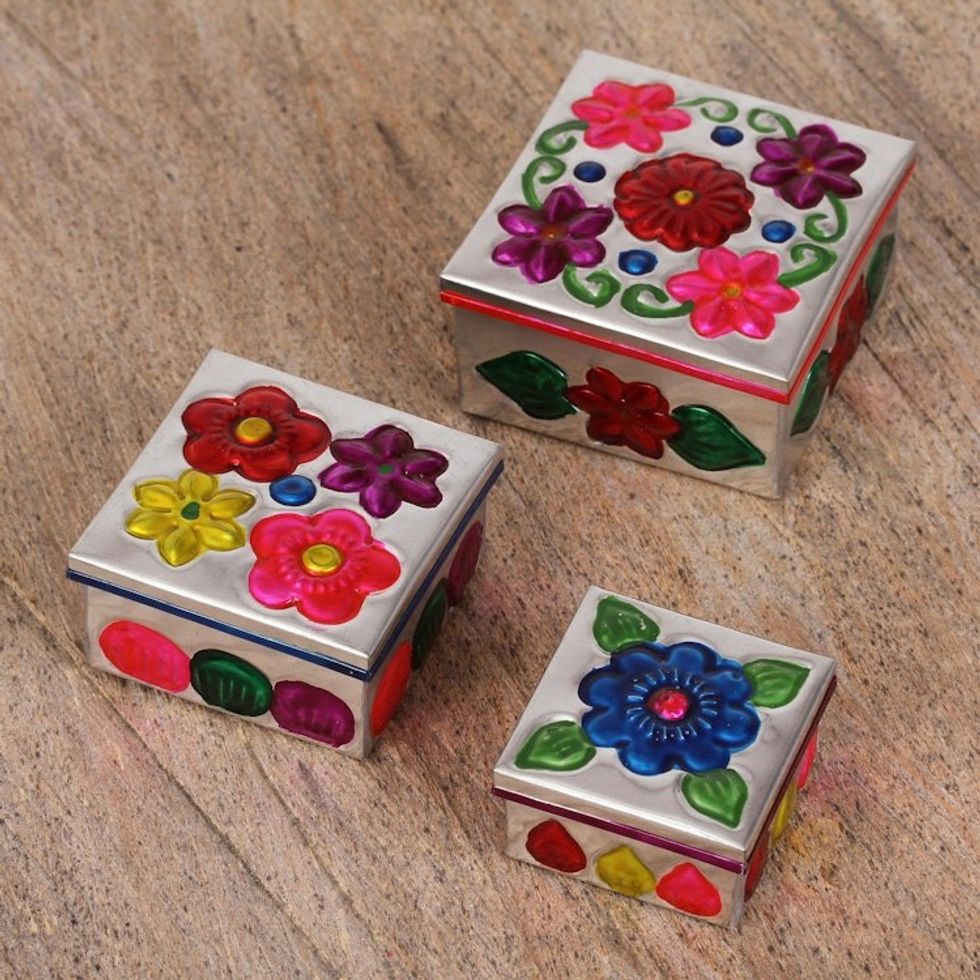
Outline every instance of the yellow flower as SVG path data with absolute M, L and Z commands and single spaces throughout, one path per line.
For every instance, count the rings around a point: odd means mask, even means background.
M 229 551 L 242 547 L 246 542 L 246 530 L 233 520 L 250 509 L 255 503 L 255 496 L 247 491 L 230 489 L 218 490 L 218 477 L 189 468 L 176 480 L 149 480 L 137 484 L 133 492 L 139 507 L 127 516 L 125 526 L 127 532 L 137 538 L 156 541 L 160 555 L 171 566 L 184 565 L 208 550 Z

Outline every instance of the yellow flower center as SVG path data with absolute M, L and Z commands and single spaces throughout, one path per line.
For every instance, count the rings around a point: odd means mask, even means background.
M 235 425 L 234 436 L 237 441 L 246 445 L 258 445 L 267 441 L 273 434 L 272 424 L 265 418 L 252 416 L 242 419 Z
M 337 548 L 328 544 L 316 544 L 306 549 L 302 555 L 302 563 L 307 572 L 314 575 L 328 575 L 338 570 L 343 562 L 343 555 Z
M 693 191 L 689 189 L 679 189 L 672 195 L 672 199 L 677 206 L 685 207 L 693 203 L 695 199 L 695 195 Z
M 808 158 L 801 158 L 796 166 L 800 172 L 808 174 L 813 173 L 816 169 L 814 162 Z
M 743 288 L 739 283 L 730 282 L 725 285 L 722 290 L 722 295 L 729 299 L 736 299 L 742 295 Z
M 554 241 L 564 237 L 566 230 L 561 224 L 550 224 L 543 226 L 539 234 L 547 241 Z

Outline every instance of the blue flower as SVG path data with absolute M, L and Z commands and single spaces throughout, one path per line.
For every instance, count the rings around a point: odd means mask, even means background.
M 752 687 L 740 663 L 722 658 L 711 648 L 698 642 L 683 642 L 667 646 L 654 643 L 640 643 L 615 654 L 607 665 L 592 670 L 579 684 L 579 698 L 592 708 L 582 718 L 583 729 L 596 747 L 616 748 L 622 765 L 636 774 L 653 776 L 676 768 L 697 773 L 728 766 L 731 755 L 753 744 L 760 727 L 760 719 L 751 703 Z

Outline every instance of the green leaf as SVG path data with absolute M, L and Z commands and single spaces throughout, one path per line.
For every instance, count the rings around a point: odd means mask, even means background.
M 680 432 L 669 440 L 669 447 L 691 465 L 703 470 L 714 471 L 766 464 L 766 456 L 752 443 L 724 416 L 710 407 L 699 405 L 684 405 L 674 410 L 671 415 L 681 426 Z
M 636 642 L 654 642 L 660 634 L 659 626 L 650 618 L 634 606 L 615 596 L 605 596 L 598 604 L 596 617 L 593 626 L 593 634 L 600 648 L 611 655 Z
M 563 771 L 577 770 L 585 765 L 595 756 L 596 750 L 579 724 L 570 720 L 559 720 L 544 725 L 532 733 L 517 754 L 515 764 L 518 768 Z
M 585 276 L 584 284 L 579 278 L 576 266 L 569 264 L 564 267 L 562 279 L 565 288 L 573 297 L 594 307 L 601 307 L 609 303 L 619 290 L 621 284 L 609 270 L 598 270 Z
M 815 423 L 829 385 L 829 370 L 830 354 L 826 351 L 822 351 L 813 363 L 805 381 L 802 395 L 792 422 L 791 436 L 808 431 Z
M 771 659 L 760 659 L 746 663 L 744 670 L 753 688 L 752 701 L 755 706 L 767 708 L 779 708 L 792 702 L 798 694 L 810 673 L 810 669 L 787 661 Z
M 866 281 L 868 300 L 867 315 L 869 319 L 881 296 L 894 255 L 895 247 L 895 235 L 891 234 L 881 239 L 876 248 L 869 265 Z
M 568 380 L 565 373 L 558 365 L 539 354 L 529 351 L 516 351 L 476 365 L 476 371 L 486 380 L 518 404 L 525 413 L 534 418 L 552 420 L 576 413 L 576 409 L 564 396 Z
M 681 787 L 684 796 L 689 804 L 698 812 L 729 827 L 735 828 L 739 823 L 744 806 L 748 798 L 748 788 L 743 778 L 734 769 L 716 769 L 700 774 L 689 774 L 684 777 Z

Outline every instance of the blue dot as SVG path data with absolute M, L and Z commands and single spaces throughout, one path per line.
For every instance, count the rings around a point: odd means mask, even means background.
M 628 274 L 636 276 L 644 275 L 652 271 L 656 266 L 658 262 L 656 255 L 650 251 L 643 249 L 634 249 L 621 252 L 618 259 L 619 268 Z
M 796 228 L 791 222 L 783 220 L 773 220 L 764 224 L 762 228 L 762 235 L 765 240 L 774 243 L 783 243 L 790 239 L 796 232 Z
M 731 126 L 716 126 L 711 133 L 711 139 L 718 144 L 724 146 L 733 146 L 739 143 L 743 140 L 744 136 L 740 130 Z
M 590 183 L 596 182 L 604 178 L 606 174 L 606 169 L 602 164 L 592 161 L 584 161 L 575 166 L 573 173 L 575 177 L 582 181 Z
M 270 494 L 277 503 L 287 506 L 301 506 L 310 502 L 316 494 L 316 489 L 312 481 L 308 477 L 297 475 L 292 475 L 277 479 L 270 484 Z

